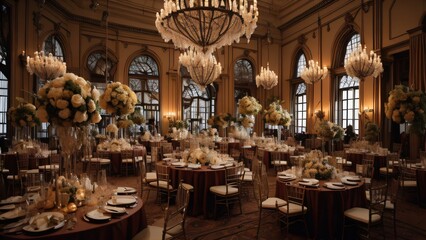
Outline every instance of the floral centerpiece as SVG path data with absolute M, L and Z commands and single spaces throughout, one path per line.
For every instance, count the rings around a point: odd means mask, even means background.
M 182 154 L 182 159 L 184 162 L 198 164 L 204 165 L 213 164 L 217 164 L 221 162 L 221 160 L 217 152 L 206 147 L 200 147 L 190 150 L 185 150 Z
M 119 118 L 116 125 L 117 125 L 118 128 L 122 128 L 125 129 L 130 127 L 135 123 L 132 120 L 126 117 L 122 118 Z
M 331 165 L 328 162 L 328 158 L 323 158 L 321 152 L 317 150 L 314 150 L 309 153 L 305 155 L 305 159 L 302 160 L 303 168 L 302 172 L 302 176 L 308 178 L 314 178 L 320 180 L 326 180 L 332 178 L 335 173 L 335 168 Z
M 231 136 L 236 139 L 244 140 L 249 139 L 250 136 L 246 128 L 236 125 L 235 125 L 230 128 L 230 136 Z
M 257 115 L 262 109 L 262 105 L 258 102 L 256 98 L 249 96 L 244 96 L 243 98 L 239 99 L 238 104 L 238 110 L 239 114 L 248 115 Z
M 101 107 L 109 114 L 120 116 L 133 113 L 135 109 L 135 106 L 138 100 L 136 94 L 126 85 L 119 82 L 113 82 L 108 84 L 104 92 L 100 98 L 99 102 Z
M 426 127 L 426 94 L 421 91 L 417 91 L 405 86 L 401 85 L 397 85 L 394 89 L 389 92 L 388 102 L 385 105 L 385 113 L 387 118 L 399 124 L 407 122 L 411 124 L 410 131 L 412 133 L 417 133 L 424 134 Z
M 326 141 L 333 140 L 343 140 L 344 136 L 344 129 L 338 125 L 329 121 L 323 120 L 316 125 L 316 130 L 318 134 L 318 136 L 322 138 Z
M 145 117 L 142 115 L 141 111 L 141 107 L 135 107 L 135 108 L 134 112 L 130 115 L 130 120 L 132 120 L 134 124 L 139 125 L 141 125 L 145 123 L 146 121 Z
M 264 117 L 265 122 L 271 124 L 271 125 L 290 126 L 292 120 L 290 115 L 287 110 L 283 109 L 281 105 L 281 104 L 280 100 L 272 102 L 269 106 L 268 109 L 265 110 Z
M 372 122 L 367 122 L 365 125 L 365 132 L 364 137 L 369 143 L 373 143 L 378 140 L 380 132 L 380 130 L 377 124 Z
M 240 120 L 236 121 L 240 124 L 239 125 L 245 128 L 253 128 L 254 126 L 254 119 L 250 117 L 248 117 L 244 115 L 242 115 L 244 116 L 238 119 Z
M 130 144 L 123 138 L 118 138 L 120 139 L 115 138 L 109 141 L 105 141 L 99 144 L 98 143 L 97 149 L 101 151 L 106 151 L 119 152 L 123 150 L 131 150 L 132 148 Z
M 184 129 L 188 129 L 189 125 L 187 121 L 185 120 L 173 120 L 169 121 L 169 128 L 176 128 L 178 130 Z
M 40 125 L 40 121 L 36 115 L 36 108 L 33 104 L 29 103 L 27 103 L 21 98 L 17 98 L 17 99 L 20 103 L 17 107 L 13 107 L 9 108 L 8 112 L 8 116 L 10 121 L 12 125 L 13 126 L 17 128 L 28 127 L 33 127 L 37 125 Z
M 227 113 L 221 113 L 221 114 L 210 117 L 207 122 L 208 124 L 209 125 L 215 128 L 226 128 L 231 125 L 232 125 L 232 122 L 235 121 L 231 114 Z
M 108 126 L 107 124 L 106 131 L 106 132 L 110 134 L 111 135 L 113 135 L 113 137 L 117 136 L 118 132 L 118 128 L 116 124 L 112 123 L 111 122 Z

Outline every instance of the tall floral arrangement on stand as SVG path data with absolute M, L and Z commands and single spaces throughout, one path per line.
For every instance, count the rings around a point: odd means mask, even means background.
M 379 140 L 380 130 L 377 124 L 369 121 L 365 125 L 365 132 L 364 136 L 365 140 L 367 140 L 370 144 L 375 142 Z
M 89 82 L 83 78 L 71 73 L 67 73 L 60 77 L 45 83 L 43 87 L 37 92 L 37 117 L 43 122 L 48 122 L 54 126 L 58 137 L 64 164 L 61 169 L 65 168 L 65 177 L 56 178 L 56 193 L 58 194 L 62 187 L 68 189 L 68 184 L 61 180 L 59 185 L 59 178 L 70 179 L 69 183 L 72 184 L 76 180 L 71 180 L 76 172 L 76 159 L 72 157 L 82 145 L 88 134 L 88 124 L 100 122 L 101 118 L 98 109 L 99 91 Z M 70 197 L 70 201 L 74 198 Z
M 278 100 L 277 100 L 273 102 L 272 102 L 266 110 L 265 108 L 264 115 L 264 119 L 266 123 L 273 125 L 278 126 L 277 137 L 278 141 L 281 141 L 281 130 L 283 126 L 287 127 L 291 125 L 292 118 L 291 117 L 287 110 L 283 109 L 281 104 L 282 102 Z
M 401 85 L 397 85 L 394 89 L 389 92 L 388 100 L 385 104 L 385 113 L 387 118 L 399 124 L 407 122 L 411 124 L 410 131 L 412 133 L 424 134 L 426 129 L 426 93 L 421 91 L 412 89 L 408 87 Z
M 233 125 L 236 120 L 235 119 L 230 113 L 221 113 L 218 115 L 212 116 L 208 119 L 207 123 L 213 128 L 217 128 L 216 129 L 220 128 L 224 129 L 225 134 L 225 138 L 227 134 L 226 132 L 226 128 Z
M 249 96 L 245 96 L 239 100 L 238 103 L 238 113 L 244 115 L 257 115 L 262 109 L 262 105 L 258 102 L 256 98 Z
M 115 125 L 116 117 L 120 117 L 125 116 L 134 112 L 135 110 L 135 106 L 138 102 L 136 94 L 126 85 L 119 82 L 111 82 L 113 83 L 108 83 L 106 88 L 104 92 L 100 97 L 99 103 L 101 108 L 105 109 L 107 113 L 112 115 L 112 121 L 114 121 L 108 125 Z M 111 126 L 108 128 L 112 129 L 115 127 Z

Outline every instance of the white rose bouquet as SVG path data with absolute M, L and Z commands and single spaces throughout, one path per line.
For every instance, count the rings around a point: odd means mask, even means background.
M 316 130 L 318 134 L 318 136 L 326 140 L 342 140 L 344 136 L 344 129 L 338 125 L 329 121 L 324 120 L 320 120 L 316 126 Z
M 131 119 L 123 118 L 119 118 L 117 121 L 117 127 L 120 128 L 128 128 L 132 126 L 134 124 L 132 120 Z
M 401 85 L 397 85 L 394 89 L 389 92 L 388 102 L 385 105 L 385 113 L 387 118 L 399 124 L 407 122 L 411 124 L 410 132 L 414 133 L 417 132 L 421 134 L 425 132 L 426 126 L 426 94 L 421 91 L 416 91 L 405 86 Z
M 319 180 L 326 180 L 332 178 L 332 177 L 335 172 L 335 168 L 331 165 L 328 163 L 328 159 L 326 158 L 305 158 L 305 160 L 303 160 L 303 169 L 302 173 L 303 177 L 310 178 L 315 178 Z
M 261 111 L 262 107 L 256 98 L 249 96 L 245 96 L 239 100 L 238 103 L 238 110 L 239 114 L 250 115 L 256 115 Z
M 138 100 L 136 94 L 126 85 L 119 82 L 114 82 L 108 84 L 104 92 L 100 98 L 100 104 L 101 108 L 105 109 L 107 113 L 120 116 L 133 113 L 135 109 L 135 106 Z
M 269 106 L 268 109 L 265 110 L 264 119 L 267 123 L 274 125 L 290 126 L 292 120 L 290 114 L 286 111 L 288 110 L 283 109 L 279 101 L 274 101 L 276 102 L 272 102 Z
M 29 103 L 25 103 L 24 99 L 18 98 L 18 100 L 20 103 L 17 107 L 13 107 L 9 108 L 8 113 L 8 114 L 10 121 L 14 127 L 23 127 L 27 126 L 29 127 L 33 127 L 37 125 L 40 125 L 40 121 L 36 115 L 36 108 L 33 104 Z
M 210 117 L 207 122 L 208 124 L 214 128 L 220 128 L 218 127 L 225 128 L 226 128 L 231 125 L 232 122 L 236 120 L 228 113 L 221 113 L 221 114 L 214 116 Z
M 116 134 L 118 133 L 118 128 L 116 124 L 110 123 L 112 124 L 107 125 L 106 130 L 107 133 L 111 133 Z
M 253 128 L 254 126 L 254 119 L 246 116 L 243 116 L 243 117 L 239 119 L 239 121 L 240 125 L 244 127 L 245 128 Z
M 39 106 L 37 110 L 37 117 L 43 122 L 48 122 L 60 125 L 65 127 L 78 126 L 76 127 L 87 125 L 90 123 L 97 123 L 102 119 L 98 111 L 99 107 L 98 108 L 99 91 L 91 83 L 80 77 L 72 73 L 67 73 L 62 76 L 44 84 L 44 86 L 37 92 L 37 101 Z

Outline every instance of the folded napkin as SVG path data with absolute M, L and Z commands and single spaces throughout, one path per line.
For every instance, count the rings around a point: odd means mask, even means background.
M 12 196 L 8 198 L 1 201 L 1 203 L 10 203 L 19 202 L 21 201 L 23 197 L 21 196 Z
M 7 212 L 0 215 L 0 220 L 3 220 L 16 218 L 22 216 L 24 216 L 26 214 L 25 210 L 24 210 L 20 207 L 19 207 Z

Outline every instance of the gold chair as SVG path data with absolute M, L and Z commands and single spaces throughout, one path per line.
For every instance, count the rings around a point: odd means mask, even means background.
M 399 186 L 401 187 L 403 195 L 405 191 L 406 190 L 417 191 L 417 181 L 416 170 L 410 167 L 404 166 L 400 166 Z
M 105 151 L 99 151 L 95 152 L 89 162 L 90 167 L 88 168 L 94 167 L 95 171 L 98 171 L 105 168 L 110 172 L 111 161 L 110 158 L 110 153 Z
M 389 176 L 390 177 L 394 176 L 393 170 L 395 166 L 396 167 L 399 166 L 399 154 L 394 152 L 389 154 L 386 157 L 386 167 L 382 167 L 379 169 L 379 173 L 387 178 L 386 179 L 387 181 Z
M 236 165 L 238 166 L 227 168 L 225 170 L 225 185 L 211 186 L 209 191 L 212 192 L 214 196 L 214 216 L 216 219 L 217 209 L 217 205 L 224 205 L 227 210 L 227 216 L 230 217 L 230 205 L 234 203 L 238 203 L 240 210 L 240 214 L 242 214 L 241 198 L 240 192 L 241 194 L 241 181 L 244 170 L 244 166 L 242 162 Z
M 268 217 L 266 216 L 262 217 L 263 211 L 267 211 L 272 214 L 272 213 L 276 213 L 276 206 L 283 206 L 286 204 L 285 200 L 278 198 L 269 196 L 269 190 L 268 177 L 267 173 L 266 168 L 262 161 L 255 160 L 252 166 L 253 176 L 254 194 L 258 207 L 259 211 L 258 218 L 258 224 L 257 228 L 256 239 L 258 239 L 259 235 L 262 218 Z
M 399 188 L 399 183 L 397 179 L 392 179 L 392 180 L 389 191 L 388 197 L 386 201 L 385 210 L 385 212 L 391 212 L 392 216 L 394 232 L 394 236 L 396 240 L 397 236 L 396 218 L 397 206 L 399 204 L 397 204 Z
M 128 176 L 129 167 L 135 174 L 136 172 L 136 162 L 133 150 L 121 150 L 120 154 L 121 156 L 121 169 L 125 169 L 126 176 Z
M 275 206 L 278 211 L 280 215 L 280 221 L 285 225 L 286 231 L 288 237 L 289 226 L 299 221 L 303 221 L 307 237 L 309 237 L 309 234 L 306 221 L 305 216 L 308 210 L 304 204 L 304 200 L 305 188 L 294 185 L 285 185 L 286 191 L 285 200 L 284 198 L 285 204 L 280 206 L 277 201 Z
M 149 185 L 156 188 L 157 190 L 157 200 L 160 201 L 160 205 L 162 201 L 162 197 L 165 196 L 167 200 L 167 206 L 169 206 L 170 200 L 172 196 L 176 191 L 176 190 L 172 185 L 169 173 L 169 168 L 167 165 L 163 165 L 159 164 L 160 165 L 156 165 L 156 169 L 157 181 L 153 182 L 149 182 Z
M 219 142 L 219 152 L 222 154 L 227 154 L 229 153 L 228 148 L 229 150 L 229 146 L 227 142 Z
M 386 206 L 387 194 L 387 184 L 383 184 L 381 185 L 371 186 L 369 191 L 370 199 L 368 208 L 354 207 L 344 211 L 344 216 L 343 231 L 342 238 L 344 239 L 345 228 L 349 226 L 345 224 L 350 220 L 360 227 L 365 233 L 358 233 L 363 237 L 368 239 L 370 236 L 370 227 L 381 224 L 383 228 L 383 216 L 384 210 Z
M 149 195 L 151 190 L 155 190 L 149 183 L 158 181 L 157 180 L 157 178 L 156 173 L 151 173 L 153 172 L 147 173 L 146 170 L 146 164 L 143 162 L 145 161 L 140 161 L 136 164 L 138 164 L 139 174 L 140 182 L 139 180 L 140 188 L 140 195 L 141 199 L 144 199 L 144 193 L 147 192 L 146 203 L 149 199 Z
M 287 161 L 283 159 L 284 152 L 274 151 L 272 152 L 271 153 L 271 162 L 275 169 L 276 173 L 286 170 L 288 166 L 288 162 Z
M 146 228 L 133 237 L 132 240 L 140 240 L 163 239 L 161 240 L 169 239 L 173 239 L 183 237 L 183 239 L 186 239 L 186 235 L 185 226 L 187 209 L 189 201 L 189 190 L 184 187 L 184 184 L 180 183 L 177 190 L 176 203 L 176 210 L 173 211 L 169 205 L 165 210 L 164 217 L 164 222 L 163 227 L 153 226 L 150 225 Z
M 23 188 L 23 184 L 20 170 L 19 165 L 17 159 L 18 158 L 16 153 L 12 154 L 8 153 L 4 155 L 4 169 L 7 169 L 6 176 L 6 182 L 7 188 L 6 195 L 10 195 L 11 196 L 16 195 L 20 195 L 21 191 Z M 11 189 L 12 190 L 11 194 L 9 194 Z M 19 186 L 15 188 L 16 184 Z

